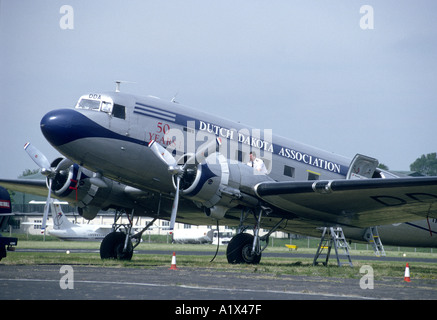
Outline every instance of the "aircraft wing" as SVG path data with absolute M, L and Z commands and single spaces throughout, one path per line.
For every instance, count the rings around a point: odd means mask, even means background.
M 40 196 L 47 197 L 48 189 L 46 184 L 46 180 L 21 179 L 0 179 L 0 185 L 10 190 L 21 192 L 28 193 Z
M 292 213 L 302 218 L 321 221 L 327 224 L 338 224 L 356 227 L 366 227 L 403 222 L 427 218 L 437 218 L 437 177 L 422 177 L 420 178 L 374 179 L 352 180 L 310 181 L 302 182 L 267 182 L 256 185 L 255 190 L 259 197 L 270 204 Z
M 37 225 L 41 225 L 41 222 L 21 222 L 20 225 L 27 225 L 32 226 L 30 225 L 34 226 Z M 53 226 L 53 223 L 51 223 L 47 222 L 46 225 L 47 226 Z

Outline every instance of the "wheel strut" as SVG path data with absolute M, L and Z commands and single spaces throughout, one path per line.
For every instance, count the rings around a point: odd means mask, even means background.
M 132 209 L 129 213 L 123 209 L 121 210 L 117 210 L 114 217 L 114 222 L 112 226 L 113 231 L 106 236 L 103 240 L 100 247 L 100 254 L 102 259 L 109 259 L 130 260 L 132 257 L 134 248 L 138 246 L 141 241 L 142 234 L 158 219 L 156 217 L 150 222 L 139 232 L 134 235 L 132 233 L 134 210 Z M 119 219 L 124 215 L 125 213 L 129 221 L 127 224 L 117 223 Z M 135 239 L 135 244 L 132 243 L 132 239 Z
M 228 263 L 243 263 L 256 264 L 260 262 L 262 252 L 264 251 L 268 244 L 269 238 L 272 233 L 276 231 L 285 218 L 282 218 L 268 233 L 263 236 L 259 236 L 263 214 L 268 215 L 272 212 L 271 208 L 264 206 L 259 206 L 254 210 L 247 208 L 243 209 L 241 215 L 239 229 L 241 232 L 236 235 L 231 241 L 228 246 L 227 253 Z M 254 235 L 252 235 L 242 232 L 248 228 L 243 226 L 244 219 L 245 221 L 250 212 L 252 213 L 256 221 L 253 231 Z M 261 241 L 265 241 L 265 245 L 261 247 Z

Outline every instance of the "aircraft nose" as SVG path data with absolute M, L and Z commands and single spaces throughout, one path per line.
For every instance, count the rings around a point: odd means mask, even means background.
M 75 140 L 78 138 L 78 134 L 80 134 L 80 128 L 83 121 L 83 116 L 78 112 L 74 110 L 68 109 L 60 109 L 58 110 L 50 111 L 42 118 L 40 124 L 41 130 L 46 139 L 54 146 L 59 146 Z

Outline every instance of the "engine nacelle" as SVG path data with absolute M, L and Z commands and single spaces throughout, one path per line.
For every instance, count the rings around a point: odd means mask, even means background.
M 79 167 L 77 164 L 71 166 L 67 169 L 57 172 L 54 177 L 47 177 L 46 182 L 48 189 L 50 185 L 50 178 L 52 181 L 52 191 L 57 197 L 62 198 L 66 198 L 66 200 L 70 200 L 70 195 L 79 183 L 78 179 Z M 57 158 L 51 163 L 51 167 L 54 168 L 64 159 L 62 158 Z M 89 178 L 83 173 L 81 177 L 82 179 Z M 72 201 L 75 197 L 71 199 Z
M 205 211 L 207 215 L 217 219 L 222 219 L 228 210 L 240 204 L 255 206 L 259 201 L 253 196 L 252 187 L 258 183 L 273 180 L 264 174 L 257 174 L 254 169 L 240 162 L 238 163 L 229 161 L 221 153 L 215 153 L 206 158 L 206 160 L 200 164 L 187 165 L 181 181 L 181 192 L 183 196 L 192 200 L 199 206 L 204 207 Z
M 127 197 L 124 191 L 126 186 L 109 179 L 100 176 L 87 169 L 74 164 L 67 169 L 59 171 L 52 179 L 52 192 L 56 197 L 67 201 L 74 206 L 78 206 L 78 213 L 86 219 L 90 220 L 94 219 L 99 211 L 111 208 L 128 208 L 132 207 L 132 200 Z M 52 162 L 51 166 L 56 167 L 64 158 L 59 158 Z M 47 179 L 47 186 L 49 187 L 49 182 L 50 176 Z

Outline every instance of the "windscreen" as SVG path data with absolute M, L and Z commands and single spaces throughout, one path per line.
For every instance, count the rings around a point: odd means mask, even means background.
M 81 96 L 75 108 L 81 109 L 98 111 L 106 113 L 120 119 L 125 119 L 126 113 L 125 106 L 117 104 L 114 104 L 112 98 L 106 95 L 92 93 L 90 94 Z
M 100 103 L 102 103 L 98 100 L 94 100 L 81 98 L 77 106 L 77 108 L 79 108 L 83 109 L 94 110 L 98 111 L 100 108 Z

